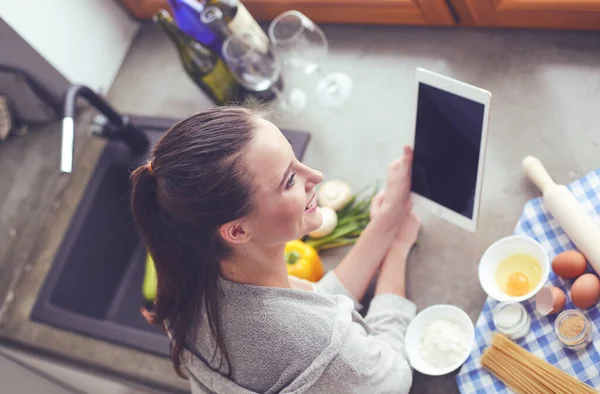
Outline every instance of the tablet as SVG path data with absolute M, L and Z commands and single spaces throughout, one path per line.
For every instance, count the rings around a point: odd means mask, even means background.
M 484 165 L 491 93 L 479 88 L 432 72 L 418 67 L 416 74 L 417 94 L 413 131 L 414 135 L 413 141 L 414 157 L 412 175 L 412 195 L 414 203 L 464 229 L 474 232 L 477 228 L 482 179 Z

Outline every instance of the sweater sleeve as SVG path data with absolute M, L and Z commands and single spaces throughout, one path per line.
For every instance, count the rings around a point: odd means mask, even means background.
M 365 384 L 365 390 L 371 393 L 398 393 L 407 394 L 412 384 L 412 370 L 408 361 L 404 343 L 405 333 L 408 325 L 416 313 L 416 305 L 403 297 L 393 294 L 382 294 L 375 297 L 372 301 L 368 312 L 364 320 L 372 332 L 368 332 L 359 324 L 352 324 L 346 348 L 344 352 L 346 360 L 359 375 Z
M 354 309 L 361 310 L 362 306 L 350 293 L 340 281 L 334 271 L 329 271 L 321 280 L 316 283 L 314 287 L 316 293 L 322 294 L 335 295 L 342 295 L 348 297 L 352 301 L 354 305 Z
M 365 318 L 366 323 L 376 332 L 376 336 L 384 340 L 397 351 L 405 356 L 404 339 L 407 328 L 410 322 L 416 314 L 416 305 L 412 302 L 405 298 L 395 294 L 390 293 L 388 294 L 381 294 L 374 297 L 370 305 L 369 310 Z

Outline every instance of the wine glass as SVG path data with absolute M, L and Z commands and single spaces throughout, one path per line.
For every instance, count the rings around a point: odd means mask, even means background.
M 301 112 L 306 104 L 306 97 L 300 90 L 300 95 L 293 91 L 288 98 L 277 85 L 282 72 L 282 63 L 270 45 L 265 48 L 264 42 L 259 42 L 253 34 L 247 33 L 239 35 L 231 35 L 223 42 L 222 51 L 223 57 L 234 77 L 241 85 L 252 91 L 258 92 L 271 90 L 279 101 L 279 109 L 287 115 L 294 116 Z
M 324 74 L 319 64 L 328 54 L 328 41 L 322 30 L 311 20 L 299 11 L 291 10 L 278 15 L 271 23 L 269 27 L 269 36 L 272 43 L 292 67 L 300 67 L 306 74 L 319 73 L 320 79 L 317 84 L 317 93 L 320 100 L 325 106 L 334 107 L 343 104 L 350 96 L 352 89 L 352 80 L 347 74 L 339 72 Z

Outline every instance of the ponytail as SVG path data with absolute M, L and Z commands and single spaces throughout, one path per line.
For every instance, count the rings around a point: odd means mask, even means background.
M 182 266 L 193 268 L 200 266 L 193 263 L 194 257 L 192 251 L 186 251 L 184 245 L 174 246 L 178 243 L 165 229 L 169 226 L 161 220 L 164 215 L 158 204 L 158 184 L 148 165 L 141 165 L 131 175 L 133 187 L 131 199 L 131 205 L 136 226 L 144 244 L 153 259 L 157 275 L 157 295 L 152 310 L 142 308 L 142 314 L 150 324 L 158 325 L 162 327 L 170 337 L 170 354 L 176 373 L 183 378 L 187 378 L 182 369 L 183 352 L 189 339 L 188 332 L 193 325 L 202 306 L 201 302 L 203 298 L 202 290 L 210 290 L 193 286 L 197 280 L 194 276 L 208 273 L 192 272 L 176 272 L 181 270 Z M 210 281 L 216 285 L 219 272 L 210 272 Z M 185 279 L 187 283 L 172 283 L 171 278 Z M 212 332 L 214 319 L 210 316 L 209 320 Z M 214 310 L 211 305 L 206 311 Z
M 182 369 L 184 350 L 194 353 L 196 334 L 202 310 L 207 316 L 209 330 L 217 342 L 210 362 L 198 355 L 211 369 L 220 371 L 224 360 L 227 366 L 227 375 L 231 376 L 232 368 L 220 325 L 218 280 L 220 276 L 220 262 L 232 251 L 217 231 L 223 224 L 246 216 L 251 212 L 252 190 L 242 164 L 241 154 L 253 136 L 252 131 L 256 124 L 253 113 L 243 108 L 217 107 L 181 121 L 165 133 L 154 148 L 152 165 L 142 165 L 131 173 L 132 184 L 131 205 L 135 224 L 141 239 L 154 261 L 157 275 L 157 294 L 152 311 L 142 311 L 149 323 L 164 326 L 170 337 L 171 358 L 177 375 L 187 378 Z M 218 351 L 221 357 L 217 368 L 211 367 Z

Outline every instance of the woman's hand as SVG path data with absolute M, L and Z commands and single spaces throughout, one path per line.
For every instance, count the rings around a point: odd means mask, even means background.
M 370 206 L 370 219 L 374 219 L 379 213 L 383 199 L 384 191 L 380 191 L 372 198 Z
M 421 223 L 419 219 L 412 210 L 412 204 L 409 200 L 404 207 L 405 212 L 404 217 L 397 230 L 395 238 L 386 254 L 381 266 L 381 269 L 376 288 L 376 294 L 393 293 L 401 296 L 405 296 L 406 282 L 406 266 L 409 253 L 417 239 Z
M 359 300 L 363 297 L 375 273 L 390 250 L 390 246 L 395 244 L 400 245 L 396 238 L 396 233 L 401 224 L 410 213 L 407 209 L 410 193 L 411 167 L 413 154 L 412 149 L 405 147 L 403 158 L 395 161 L 390 164 L 385 190 L 373 198 L 370 208 L 371 220 L 350 252 L 335 269 L 335 273 L 340 281 L 353 297 Z M 395 291 L 394 284 L 384 280 L 384 285 L 378 288 L 383 291 Z M 396 272 L 383 275 L 395 282 Z M 403 272 L 397 272 L 403 290 L 404 276 Z M 395 269 L 402 268 L 400 264 L 389 264 Z M 392 254 L 391 258 L 395 259 L 402 250 Z
M 417 240 L 419 232 L 421 225 L 420 219 L 416 216 L 412 208 L 412 202 L 407 203 L 407 213 L 396 233 L 396 242 L 398 242 L 404 246 L 410 249 L 414 245 Z
M 406 206 L 410 201 L 413 150 L 408 146 L 404 148 L 404 153 L 403 157 L 390 163 L 388 173 L 385 190 L 374 197 L 371 205 L 370 214 L 372 220 L 376 218 L 390 226 L 396 228 L 407 214 Z

